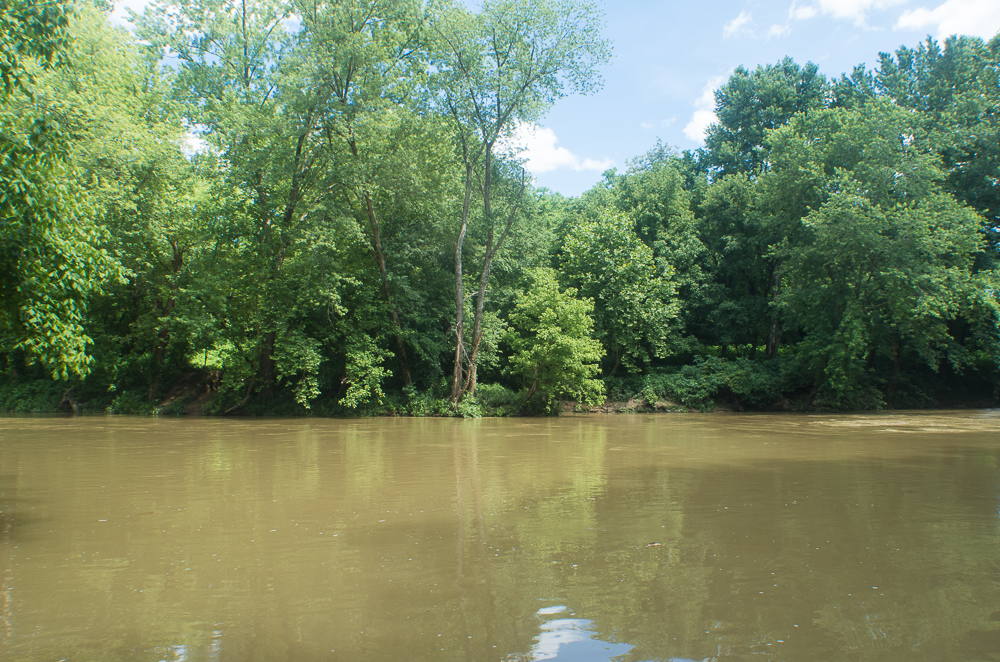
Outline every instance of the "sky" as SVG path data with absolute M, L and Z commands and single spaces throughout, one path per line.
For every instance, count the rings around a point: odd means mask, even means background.
M 604 36 L 613 42 L 613 60 L 600 71 L 604 86 L 595 94 L 561 98 L 536 125 L 523 126 L 519 142 L 528 148 L 522 155 L 537 185 L 574 197 L 598 183 L 606 169 L 627 169 L 629 160 L 650 150 L 658 140 L 681 151 L 702 146 L 706 127 L 714 120 L 714 92 L 740 64 L 747 69 L 777 63 L 787 55 L 801 65 L 812 61 L 827 78 L 835 78 L 861 64 L 873 69 L 881 52 L 893 52 L 900 46 L 914 47 L 929 36 L 941 41 L 952 33 L 991 38 L 1000 31 L 1000 0 L 703 0 L 593 0 L 605 18 Z M 146 0 L 120 0 L 115 13 L 122 16 L 125 5 L 138 9 Z

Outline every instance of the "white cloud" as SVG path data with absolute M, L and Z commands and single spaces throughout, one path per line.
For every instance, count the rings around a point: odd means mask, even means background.
M 658 128 L 665 128 L 670 126 L 677 121 L 677 117 L 672 117 L 663 119 L 658 122 L 640 122 L 640 128 L 647 130 L 652 130 Z
M 558 139 L 552 129 L 535 124 L 520 122 L 517 126 L 513 135 L 498 146 L 499 152 L 517 156 L 525 161 L 524 168 L 534 175 L 562 169 L 581 171 L 589 170 L 601 172 L 613 166 L 614 162 L 610 159 L 597 160 L 590 158 L 581 158 L 565 148 L 557 145 Z
M 699 109 L 694 112 L 690 121 L 683 129 L 684 135 L 689 139 L 696 142 L 703 142 L 706 136 L 708 127 L 717 121 L 717 117 L 714 111 Z
M 767 35 L 768 39 L 776 37 L 781 37 L 787 35 L 791 32 L 790 26 L 786 24 L 785 25 L 773 24 L 770 28 Z
M 737 34 L 746 29 L 748 25 L 752 20 L 751 14 L 744 10 L 735 18 L 726 24 L 723 28 L 723 34 L 724 38 L 728 38 Z
M 815 17 L 818 13 L 816 8 L 813 6 L 799 6 L 797 0 L 793 0 L 789 10 L 789 17 L 793 19 L 802 20 L 806 20 Z
M 815 0 L 811 4 L 799 5 L 798 0 L 793 0 L 789 10 L 789 16 L 794 19 L 802 20 L 812 18 L 820 14 L 843 20 L 850 20 L 859 26 L 867 26 L 867 12 L 874 10 L 883 10 L 905 3 L 909 0 Z
M 701 96 L 693 103 L 696 109 L 692 115 L 691 119 L 682 131 L 689 140 L 700 142 L 704 140 L 708 127 L 717 121 L 717 117 L 714 111 L 715 105 L 715 90 L 725 82 L 729 76 L 728 72 L 726 75 L 714 77 L 708 80 L 704 87 Z
M 978 36 L 984 39 L 990 39 L 1000 31 L 1000 3 L 995 0 L 948 0 L 930 10 L 923 7 L 904 11 L 895 25 L 895 29 L 923 30 L 933 26 L 936 30 L 936 37 L 942 38 L 955 34 Z
M 124 26 L 129 25 L 128 20 L 128 8 L 138 13 L 141 13 L 150 0 L 118 0 L 113 3 L 113 10 L 110 16 L 109 22 L 114 25 Z
M 540 634 L 534 638 L 536 642 L 531 649 L 532 659 L 538 661 L 556 659 L 560 647 L 575 643 L 590 640 L 593 636 L 591 630 L 592 622 L 584 619 L 556 619 L 542 624 Z

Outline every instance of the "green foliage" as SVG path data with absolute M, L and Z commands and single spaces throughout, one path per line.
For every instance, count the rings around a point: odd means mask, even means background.
M 441 80 L 434 85 L 443 92 L 456 115 L 470 131 L 474 126 L 483 132 L 483 138 L 489 142 L 512 130 L 514 121 L 533 121 L 557 99 L 571 93 L 588 93 L 600 87 L 601 80 L 595 69 L 610 59 L 610 43 L 600 37 L 600 16 L 594 4 L 569 0 L 546 0 L 540 3 L 521 0 L 492 0 L 484 3 L 478 13 L 471 13 L 452 3 L 439 3 L 433 27 L 439 40 L 435 63 L 436 76 Z
M 597 219 L 609 215 L 622 214 L 634 223 L 633 233 L 651 250 L 655 266 L 654 288 L 664 288 L 655 298 L 663 302 L 664 309 L 650 308 L 646 327 L 663 323 L 669 324 L 654 341 L 653 355 L 663 354 L 665 347 L 675 352 L 691 344 L 680 336 L 694 322 L 693 313 L 705 306 L 710 293 L 706 270 L 708 254 L 698 233 L 691 195 L 685 188 L 685 179 L 681 172 L 682 161 L 671 151 L 660 146 L 632 163 L 626 173 L 606 172 L 604 181 L 582 197 L 585 203 L 584 212 L 589 219 Z M 667 322 L 670 317 L 676 318 L 676 323 Z
M 29 93 L 34 78 L 30 64 L 37 63 L 46 68 L 63 65 L 68 62 L 71 43 L 69 25 L 75 9 L 73 3 L 60 0 L 1 0 L 0 5 L 0 79 L 3 85 L 3 97 L 9 96 L 17 89 Z
M 319 341 L 294 330 L 284 336 L 275 353 L 275 359 L 278 379 L 288 379 L 295 384 L 292 388 L 295 402 L 308 410 L 311 402 L 321 394 L 318 378 L 322 358 Z M 353 381 L 348 391 L 349 402 L 359 402 L 368 386 L 357 386 Z M 358 363 L 347 370 L 349 376 L 358 372 Z M 368 372 L 376 378 L 376 387 L 381 378 L 373 372 Z M 360 360 L 361 364 L 370 358 L 364 355 Z
M 973 269 L 976 254 L 985 248 L 979 231 L 983 219 L 939 189 L 943 174 L 936 156 L 910 114 L 881 104 L 871 104 L 859 110 L 832 110 L 806 114 L 774 134 L 774 176 L 783 188 L 804 189 L 803 178 L 822 201 L 803 217 L 801 233 L 781 250 L 787 269 L 779 303 L 804 331 L 803 358 L 816 376 L 821 398 L 833 405 L 852 408 L 876 404 L 873 360 L 881 356 L 896 365 L 893 380 L 898 379 L 900 352 L 909 351 L 932 367 L 945 358 L 955 367 L 967 364 L 967 354 L 956 341 L 949 324 L 971 308 L 980 293 Z M 890 401 L 897 385 L 890 380 L 887 395 Z
M 757 361 L 746 359 L 727 360 L 716 357 L 697 357 L 692 363 L 673 370 L 651 373 L 622 380 L 610 380 L 609 387 L 613 399 L 625 399 L 640 398 L 650 405 L 658 403 L 673 403 L 686 408 L 706 411 L 721 406 L 743 409 L 764 409 L 785 405 L 778 402 L 785 396 L 793 393 L 799 386 L 796 367 L 785 360 Z
M 510 152 L 510 137 L 566 94 L 596 90 L 611 47 L 599 34 L 600 13 L 588 2 L 498 0 L 473 11 L 456 2 L 346 0 L 330 4 L 189 0 L 153 2 L 134 20 L 136 35 L 109 25 L 105 8 L 96 4 L 0 0 L 0 365 L 5 377 L 0 410 L 181 414 L 194 397 L 204 413 L 487 416 L 558 411 L 560 401 L 602 402 L 601 361 L 614 398 L 689 409 L 868 408 L 995 400 L 1000 376 L 998 124 L 1000 41 L 960 37 L 898 50 L 829 84 L 814 66 L 785 61 L 751 71 L 739 68 L 717 94 L 717 116 L 704 149 L 680 154 L 660 143 L 574 200 L 534 189 Z
M 64 398 L 67 388 L 65 383 L 47 379 L 43 380 L 31 380 L 18 383 L 12 382 L 0 385 L 0 411 L 12 413 L 52 413 L 57 411 Z
M 115 394 L 111 402 L 104 411 L 108 414 L 129 415 L 151 415 L 157 413 L 157 409 L 155 405 L 147 400 L 144 393 L 131 390 L 127 390 L 119 393 Z
M 454 409 L 448 395 L 449 390 L 446 383 L 441 383 L 423 391 L 418 391 L 416 387 L 412 385 L 404 388 L 402 392 L 405 399 L 396 409 L 397 413 L 419 417 L 428 416 L 454 416 Z
M 450 388 L 443 379 L 437 384 L 422 391 L 411 385 L 406 387 L 402 391 L 403 398 L 391 398 L 390 408 L 394 413 L 420 417 L 429 416 L 475 418 L 486 416 L 511 416 L 517 414 L 524 398 L 516 392 L 498 384 L 479 384 L 474 395 L 469 395 L 456 405 L 448 398 Z
M 511 330 L 506 337 L 514 352 L 510 362 L 510 372 L 521 380 L 526 390 L 524 401 L 531 404 L 531 408 L 552 412 L 559 399 L 570 399 L 587 404 L 597 404 L 604 400 L 604 384 L 595 377 L 600 369 L 597 364 L 602 354 L 600 343 L 591 337 L 593 326 L 593 300 L 577 299 L 574 287 L 560 291 L 553 269 L 534 269 L 530 273 L 527 291 L 518 299 L 510 316 Z
M 392 408 L 396 413 L 418 417 L 429 416 L 472 418 L 513 416 L 521 412 L 521 407 L 524 402 L 524 395 L 498 384 L 483 383 L 478 385 L 475 394 L 466 396 L 456 405 L 448 398 L 449 388 L 443 383 L 423 391 L 419 391 L 413 386 L 402 389 L 406 401 L 397 404 Z
M 702 308 L 692 326 L 707 345 L 724 347 L 749 347 L 751 352 L 766 344 L 769 332 L 774 323 L 773 312 L 770 308 L 777 264 L 771 248 L 783 239 L 776 226 L 761 210 L 759 180 L 742 173 L 723 177 L 708 188 L 700 207 L 700 235 L 711 257 L 708 269 L 713 284 Z
M 43 103 L 33 103 L 35 96 L 27 92 L 27 81 L 34 81 L 32 59 L 39 58 L 45 67 L 68 61 L 70 6 L 61 3 L 6 2 L 0 6 L 0 70 L 5 88 L 0 96 L 0 296 L 0 352 L 23 350 L 28 360 L 41 362 L 56 380 L 85 375 L 93 364 L 87 350 L 92 341 L 84 327 L 89 299 L 123 276 L 119 264 L 97 246 L 104 236 L 95 221 L 99 211 L 82 185 L 83 175 L 70 158 L 70 137 L 51 107 Z
M 382 381 L 393 373 L 383 366 L 384 361 L 392 356 L 390 352 L 380 349 L 368 335 L 359 334 L 348 341 L 347 350 L 347 363 L 345 380 L 347 390 L 340 403 L 346 407 L 353 409 L 375 402 L 382 404 L 385 394 L 382 388 Z
M 676 300 L 676 285 L 670 281 L 671 272 L 663 273 L 658 268 L 651 248 L 640 241 L 630 220 L 622 214 L 606 213 L 597 219 L 585 221 L 574 227 L 563 243 L 561 270 L 564 280 L 577 288 L 581 295 L 594 301 L 596 335 L 601 340 L 610 359 L 609 371 L 612 376 L 621 362 L 630 371 L 637 370 L 654 356 L 665 356 L 675 327 L 679 306 Z
M 474 398 L 480 409 L 483 416 L 510 416 L 518 413 L 520 405 L 523 401 L 522 395 L 500 384 L 480 384 L 476 390 Z
M 764 141 L 767 131 L 783 126 L 796 113 L 823 107 L 827 96 L 827 82 L 814 64 L 809 63 L 803 68 L 787 57 L 775 65 L 759 66 L 751 72 L 740 66 L 715 94 L 718 121 L 708 129 L 705 151 L 707 164 L 722 174 L 757 173 L 764 169 L 769 155 Z

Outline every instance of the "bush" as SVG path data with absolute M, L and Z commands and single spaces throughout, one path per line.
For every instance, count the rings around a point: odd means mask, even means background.
M 475 418 L 486 416 L 510 416 L 517 413 L 521 398 L 517 393 L 497 384 L 478 384 L 474 396 L 467 396 L 457 405 L 453 405 L 449 397 L 450 391 L 446 382 L 443 378 L 440 383 L 422 392 L 412 385 L 402 389 L 402 394 L 389 396 L 387 411 L 397 415 L 406 415 L 419 417 L 428 416 Z
M 475 397 L 484 416 L 510 416 L 517 413 L 522 397 L 518 393 L 499 384 L 479 384 L 475 392 Z
M 510 317 L 510 326 L 505 338 L 514 351 L 510 359 L 510 374 L 521 380 L 526 389 L 525 402 L 532 411 L 540 408 L 547 413 L 555 413 L 558 400 L 569 399 L 588 404 L 598 404 L 605 399 L 604 384 L 596 377 L 603 352 L 601 344 L 592 337 L 594 304 L 592 299 L 577 299 L 574 287 L 560 290 L 553 269 L 536 269 L 531 271 L 526 291 L 519 296 Z
M 123 391 L 112 399 L 111 404 L 107 406 L 106 413 L 113 414 L 136 415 L 152 415 L 156 413 L 156 405 L 146 400 L 144 396 L 134 391 Z
M 453 415 L 450 399 L 446 395 L 448 391 L 447 385 L 442 379 L 442 382 L 424 391 L 419 391 L 415 385 L 408 386 L 403 389 L 402 398 L 390 403 L 390 411 L 397 414 L 421 417 L 426 416 L 449 416 Z
M 689 409 L 710 410 L 722 399 L 739 409 L 764 409 L 797 387 L 796 372 L 782 359 L 755 362 L 748 359 L 726 360 L 715 357 L 697 357 L 693 363 L 671 371 L 618 380 L 610 380 L 608 387 L 612 399 L 625 400 L 638 397 L 651 404 L 660 401 L 670 401 Z
M 51 379 L 40 379 L 24 382 L 16 382 L 7 384 L 0 387 L 0 411 L 15 413 L 52 413 L 58 411 L 67 389 L 66 383 L 62 381 L 55 381 Z

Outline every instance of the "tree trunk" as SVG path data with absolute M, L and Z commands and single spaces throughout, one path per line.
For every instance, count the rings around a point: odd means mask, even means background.
M 170 341 L 170 329 L 165 325 L 159 328 L 153 351 L 153 374 L 146 400 L 152 401 L 160 387 L 159 379 L 164 365 Z M 188 248 L 180 246 L 173 238 L 169 240 L 172 249 L 171 266 L 172 274 L 174 278 L 170 285 L 170 292 L 165 301 L 159 300 L 156 305 L 164 317 L 170 315 L 176 304 L 174 292 L 178 289 L 176 277 L 183 266 L 184 254 Z
M 478 352 L 483 334 L 482 323 L 486 296 L 491 270 L 492 260 L 499 250 L 510 231 L 514 221 L 526 187 L 526 178 L 522 171 L 522 178 L 520 190 L 516 201 L 512 208 L 504 228 L 499 237 L 495 238 L 494 229 L 491 217 L 491 208 L 490 193 L 491 181 L 488 173 L 483 191 L 484 199 L 484 213 L 488 227 L 486 248 L 483 267 L 480 277 L 477 293 L 471 350 L 469 354 L 469 368 L 464 391 L 474 395 L 477 382 L 477 366 Z M 487 167 L 489 168 L 490 159 L 487 155 Z
M 259 392 L 260 397 L 265 400 L 270 400 L 274 394 L 275 365 L 274 358 L 274 353 L 277 333 L 273 330 L 264 334 L 261 347 L 258 374 L 258 379 L 263 385 Z
M 465 357 L 465 347 L 463 327 L 464 317 L 463 251 L 471 202 L 473 170 L 471 163 L 466 162 L 466 180 L 460 231 L 455 244 L 455 292 L 456 314 L 455 332 L 456 336 L 456 347 L 453 374 L 451 399 L 453 403 L 457 403 L 463 395 L 463 364 Z
M 886 395 L 887 404 L 891 407 L 895 407 L 895 397 L 901 371 L 901 365 L 898 333 L 894 332 L 891 335 L 890 345 L 893 362 L 893 370 L 887 390 Z
M 773 275 L 773 285 L 771 302 L 774 319 L 767 339 L 766 348 L 766 355 L 768 359 L 773 359 L 776 357 L 782 334 L 777 317 L 777 312 L 774 306 L 780 293 L 780 263 L 776 261 L 772 265 Z
M 618 347 L 613 350 L 614 352 L 615 361 L 610 371 L 606 374 L 609 378 L 613 378 L 617 370 L 621 366 L 622 348 Z
M 774 359 L 777 355 L 782 333 L 777 320 L 775 320 L 769 333 L 767 342 L 766 353 L 768 359 Z
M 369 193 L 365 191 L 364 196 L 366 210 L 372 234 L 372 247 L 380 274 L 383 292 L 387 304 L 397 346 L 403 381 L 405 386 L 411 385 L 412 379 L 408 364 L 408 360 L 402 335 L 402 329 L 398 314 L 391 293 L 388 280 L 386 264 L 381 242 L 380 224 L 376 215 Z

